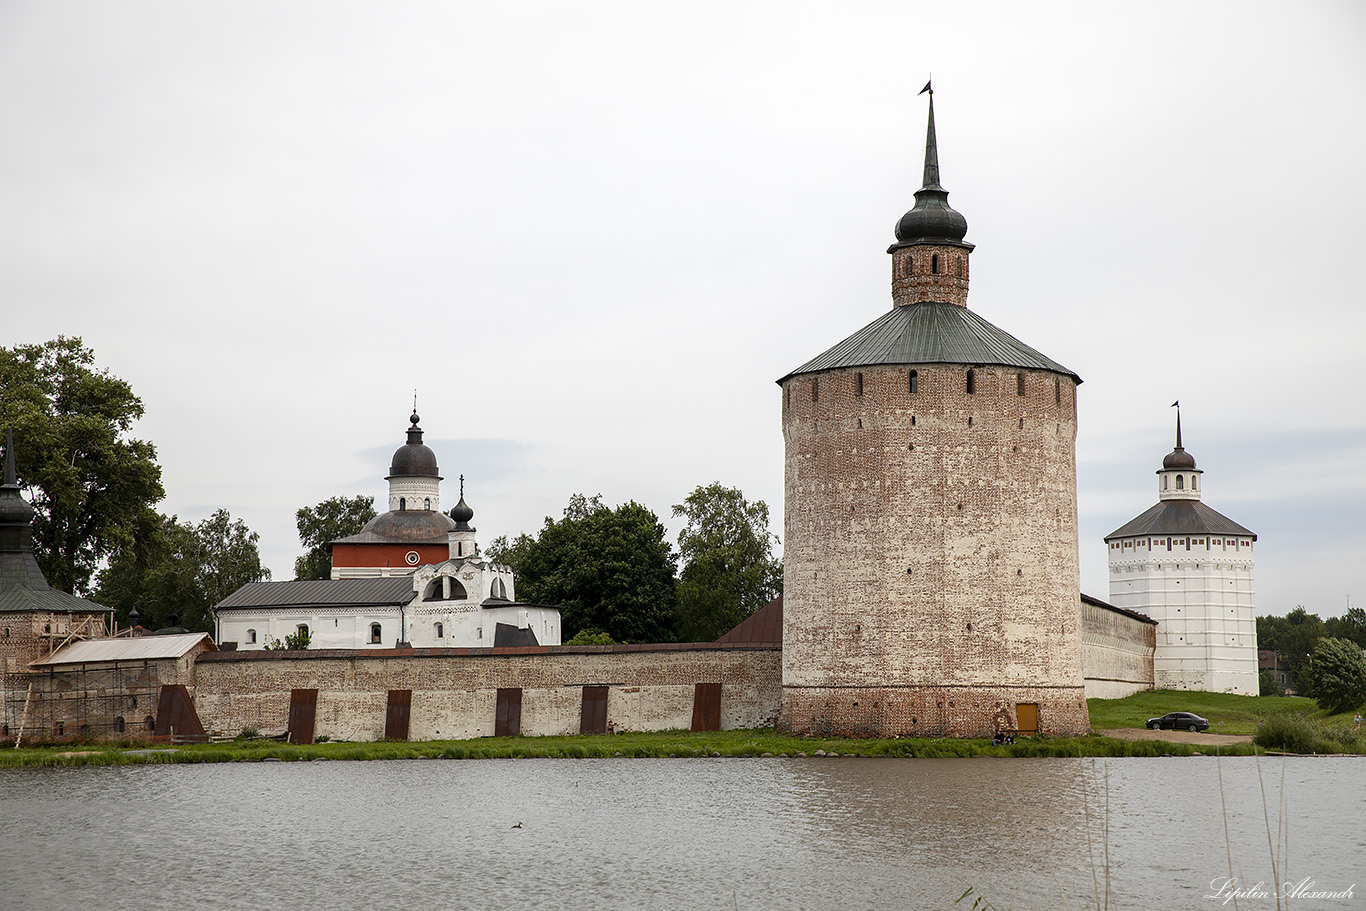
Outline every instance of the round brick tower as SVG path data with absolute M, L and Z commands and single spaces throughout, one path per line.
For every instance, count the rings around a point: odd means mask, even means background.
M 892 254 L 892 310 L 781 379 L 785 464 L 783 687 L 780 726 L 795 732 L 875 736 L 973 736 L 1008 730 L 1072 733 L 1089 729 L 1082 679 L 1075 457 L 1077 375 L 967 309 L 970 244 L 965 242 L 966 220 L 949 206 L 939 176 L 931 92 L 923 181 L 914 208 L 898 221 Z

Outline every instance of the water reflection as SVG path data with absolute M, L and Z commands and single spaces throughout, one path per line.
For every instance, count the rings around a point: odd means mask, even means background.
M 1271 878 L 1258 768 L 1251 759 L 1015 760 L 837 759 L 334 762 L 234 765 L 0 770 L 0 905 L 9 908 L 265 908 L 300 903 L 322 908 L 617 908 L 784 909 L 947 908 L 971 884 L 1000 908 L 1092 907 L 1092 873 L 1103 879 L 1105 828 L 1117 908 L 1191 907 L 1207 903 L 1208 882 L 1227 868 L 1223 820 L 1228 819 L 1238 875 Z M 1295 865 L 1322 883 L 1349 885 L 1366 847 L 1366 761 L 1350 759 L 1262 762 L 1273 830 L 1278 823 L 1282 771 Z M 1227 810 L 1220 810 L 1218 773 L 1223 772 Z

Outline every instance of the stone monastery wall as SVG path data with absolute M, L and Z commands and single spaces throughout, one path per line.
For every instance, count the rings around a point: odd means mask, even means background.
M 692 723 L 696 683 L 720 684 L 720 728 L 739 729 L 773 725 L 780 701 L 780 649 L 772 646 L 668 645 L 569 646 L 490 649 L 329 650 L 300 652 L 219 652 L 202 655 L 197 663 L 194 702 L 205 729 L 230 736 L 252 727 L 264 735 L 281 735 L 288 727 L 292 690 L 317 690 L 315 736 L 349 740 L 383 739 L 390 691 L 411 690 L 409 740 L 458 739 L 495 735 L 499 688 L 520 688 L 520 732 L 524 735 L 579 734 L 586 686 L 607 687 L 606 722 L 607 731 L 688 729 Z
M 1115 699 L 1153 688 L 1154 678 L 1153 654 L 1155 647 L 1157 624 L 1142 621 L 1131 614 L 1082 601 L 1082 621 L 1083 661 L 1085 672 L 1085 690 L 1087 698 Z

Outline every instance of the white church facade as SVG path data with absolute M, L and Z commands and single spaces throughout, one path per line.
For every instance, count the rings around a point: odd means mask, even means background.
M 465 648 L 558 645 L 561 641 L 560 610 L 555 607 L 516 602 L 514 571 L 481 555 L 471 520 L 475 514 L 462 495 L 448 515 L 439 511 L 441 481 L 434 452 L 423 444 L 418 415 L 413 413 L 406 443 L 395 452 L 389 472 L 389 510 L 370 521 L 360 533 L 331 542 L 332 579 L 250 583 L 216 605 L 217 641 L 242 650 L 282 647 L 289 637 L 307 632 L 310 649 Z
M 1107 536 L 1110 601 L 1114 606 L 1142 613 L 1158 622 L 1153 662 L 1154 688 L 1259 695 L 1253 574 L 1256 534 L 1201 502 L 1202 472 L 1182 445 L 1178 413 L 1176 445 L 1158 470 L 1159 503 Z

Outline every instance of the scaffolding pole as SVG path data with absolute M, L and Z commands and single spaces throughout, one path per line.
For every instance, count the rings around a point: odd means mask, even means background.
M 21 719 L 15 745 L 15 749 L 19 748 L 21 743 L 28 715 L 30 701 L 32 696 L 33 684 L 30 680 L 25 701 L 24 710 Z

